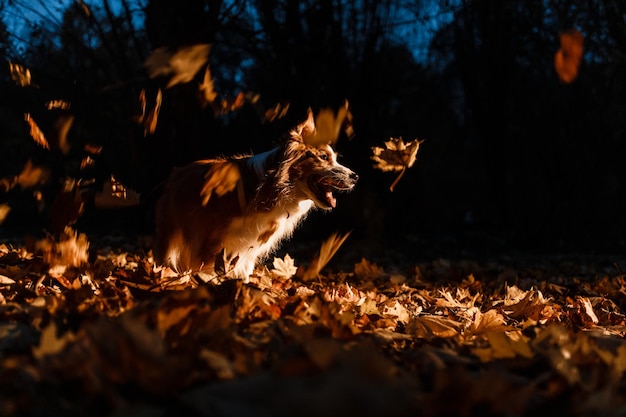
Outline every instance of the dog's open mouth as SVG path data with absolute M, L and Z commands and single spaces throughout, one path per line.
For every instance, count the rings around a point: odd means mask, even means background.
M 327 208 L 336 208 L 336 200 L 333 194 L 333 191 L 347 191 L 352 189 L 353 185 L 333 178 L 328 176 L 311 175 L 307 182 L 310 189 L 314 194 L 319 204 Z

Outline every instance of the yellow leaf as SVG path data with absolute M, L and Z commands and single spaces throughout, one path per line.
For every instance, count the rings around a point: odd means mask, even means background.
M 217 99 L 217 94 L 214 90 L 214 83 L 211 74 L 210 68 L 207 64 L 204 75 L 202 83 L 198 86 L 201 93 L 201 97 L 208 103 L 212 103 Z
M 554 66 L 558 76 L 564 83 L 571 83 L 577 78 L 580 65 L 583 55 L 583 50 L 584 36 L 577 30 L 571 29 L 560 33 L 559 32 L 560 48 L 556 53 L 554 60 Z
M 313 260 L 305 272 L 302 279 L 306 281 L 311 280 L 318 277 L 319 273 L 326 265 L 345 241 L 350 234 L 350 232 L 348 232 L 343 235 L 338 235 L 337 233 L 333 233 L 322 245 L 319 253 Z
M 278 278 L 284 279 L 288 279 L 292 277 L 297 271 L 297 267 L 295 266 L 294 259 L 287 254 L 286 254 L 283 260 L 277 257 L 274 258 L 273 265 L 274 269 L 271 270 L 272 275 Z
M 423 315 L 412 320 L 407 326 L 406 334 L 413 334 L 419 338 L 432 339 L 436 337 L 441 338 L 450 338 L 458 335 L 460 326 L 458 322 L 435 315 Z
M 422 141 L 416 139 L 405 144 L 402 138 L 392 138 L 385 143 L 385 148 L 377 147 L 372 147 L 373 155 L 371 158 L 375 163 L 374 168 L 387 172 L 392 171 L 401 171 L 390 187 L 392 192 L 395 186 L 408 168 L 412 167 L 416 160 L 418 150 Z
M 0 225 L 3 223 L 11 209 L 11 207 L 7 204 L 0 204 Z
M 156 48 L 143 64 L 150 78 L 154 78 L 162 76 L 170 77 L 166 87 L 169 88 L 177 84 L 186 83 L 191 81 L 195 75 L 207 62 L 210 49 L 210 45 L 206 44 L 200 44 L 180 48 L 173 52 L 166 47 Z
M 39 127 L 36 123 L 32 118 L 29 113 L 25 113 L 25 121 L 29 124 L 30 128 L 30 134 L 33 139 L 36 143 L 44 148 L 49 150 L 50 148 L 49 144 L 43 133 Z
M 9 62 L 9 67 L 11 75 L 12 80 L 21 87 L 29 86 L 32 83 L 30 70 L 22 65 Z
M 337 112 L 330 108 L 322 108 L 315 117 L 315 129 L 307 135 L 303 135 L 304 142 L 311 146 L 315 147 L 327 144 L 332 144 L 336 143 L 342 128 L 347 125 L 351 126 L 352 115 L 349 109 L 348 101 L 346 100 L 343 106 L 339 108 Z

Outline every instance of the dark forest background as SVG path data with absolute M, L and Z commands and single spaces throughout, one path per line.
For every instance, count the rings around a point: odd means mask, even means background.
M 0 75 L 0 176 L 8 184 L 22 178 L 16 186 L 0 185 L 0 203 L 11 208 L 0 228 L 6 237 L 59 230 L 59 219 L 71 219 L 72 201 L 100 191 L 111 175 L 141 196 L 139 204 L 124 208 L 105 208 L 88 198 L 74 227 L 92 233 L 150 234 L 153 226 L 152 210 L 158 187 L 173 166 L 214 155 L 264 151 L 311 106 L 314 110 L 350 101 L 355 137 L 340 137 L 337 146 L 342 162 L 356 170 L 361 178 L 354 192 L 338 197 L 338 208 L 332 213 L 314 213 L 295 235 L 295 241 L 316 243 L 334 231 L 352 231 L 345 256 L 373 258 L 401 254 L 416 258 L 464 255 L 480 256 L 509 251 L 605 253 L 623 253 L 626 227 L 626 2 L 619 0 L 531 0 L 388 1 L 372 0 L 271 1 L 167 0 L 101 0 L 68 2 L 64 7 L 35 1 L 0 1 L 0 52 L 6 61 Z M 216 91 L 227 100 L 244 92 L 244 105 L 222 116 L 197 99 L 202 70 L 191 81 L 166 88 L 164 79 L 148 77 L 143 64 L 154 48 L 167 47 L 172 51 L 197 44 L 211 44 L 209 61 Z M 388 187 L 396 176 L 373 169 L 370 150 L 392 137 L 423 140 L 416 164 L 408 170 L 393 192 Z M 553 66 L 561 32 L 576 29 L 584 36 L 584 55 L 576 78 L 570 83 L 560 79 Z M 143 89 L 150 104 L 160 88 L 164 92 L 156 130 L 148 136 L 134 118 L 140 111 L 138 96 Z M 25 114 L 32 115 L 50 143 L 50 151 L 33 142 Z M 278 103 L 290 103 L 286 117 L 263 124 L 259 114 Z M 22 87 L 11 75 L 9 62 L 29 69 L 33 83 Z M 81 169 L 86 144 L 103 147 L 91 168 Z M 54 99 L 71 103 L 70 109 L 45 107 Z M 23 174 L 30 160 L 30 175 Z

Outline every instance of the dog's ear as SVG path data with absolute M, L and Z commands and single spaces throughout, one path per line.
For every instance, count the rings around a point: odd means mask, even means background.
M 306 143 L 308 139 L 316 134 L 315 120 L 313 112 L 309 107 L 307 114 L 307 119 L 303 122 L 297 125 L 296 129 L 297 135 L 301 137 L 303 142 Z

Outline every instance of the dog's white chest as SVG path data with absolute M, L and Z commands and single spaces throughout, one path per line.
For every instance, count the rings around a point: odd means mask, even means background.
M 249 215 L 233 219 L 229 225 L 224 236 L 223 245 L 227 262 L 238 256 L 238 259 L 232 272 L 233 276 L 246 277 L 252 273 L 257 262 L 263 259 L 280 244 L 282 240 L 290 237 L 296 227 L 313 207 L 313 200 L 304 200 L 286 207 L 278 207 L 266 212 L 256 212 Z

